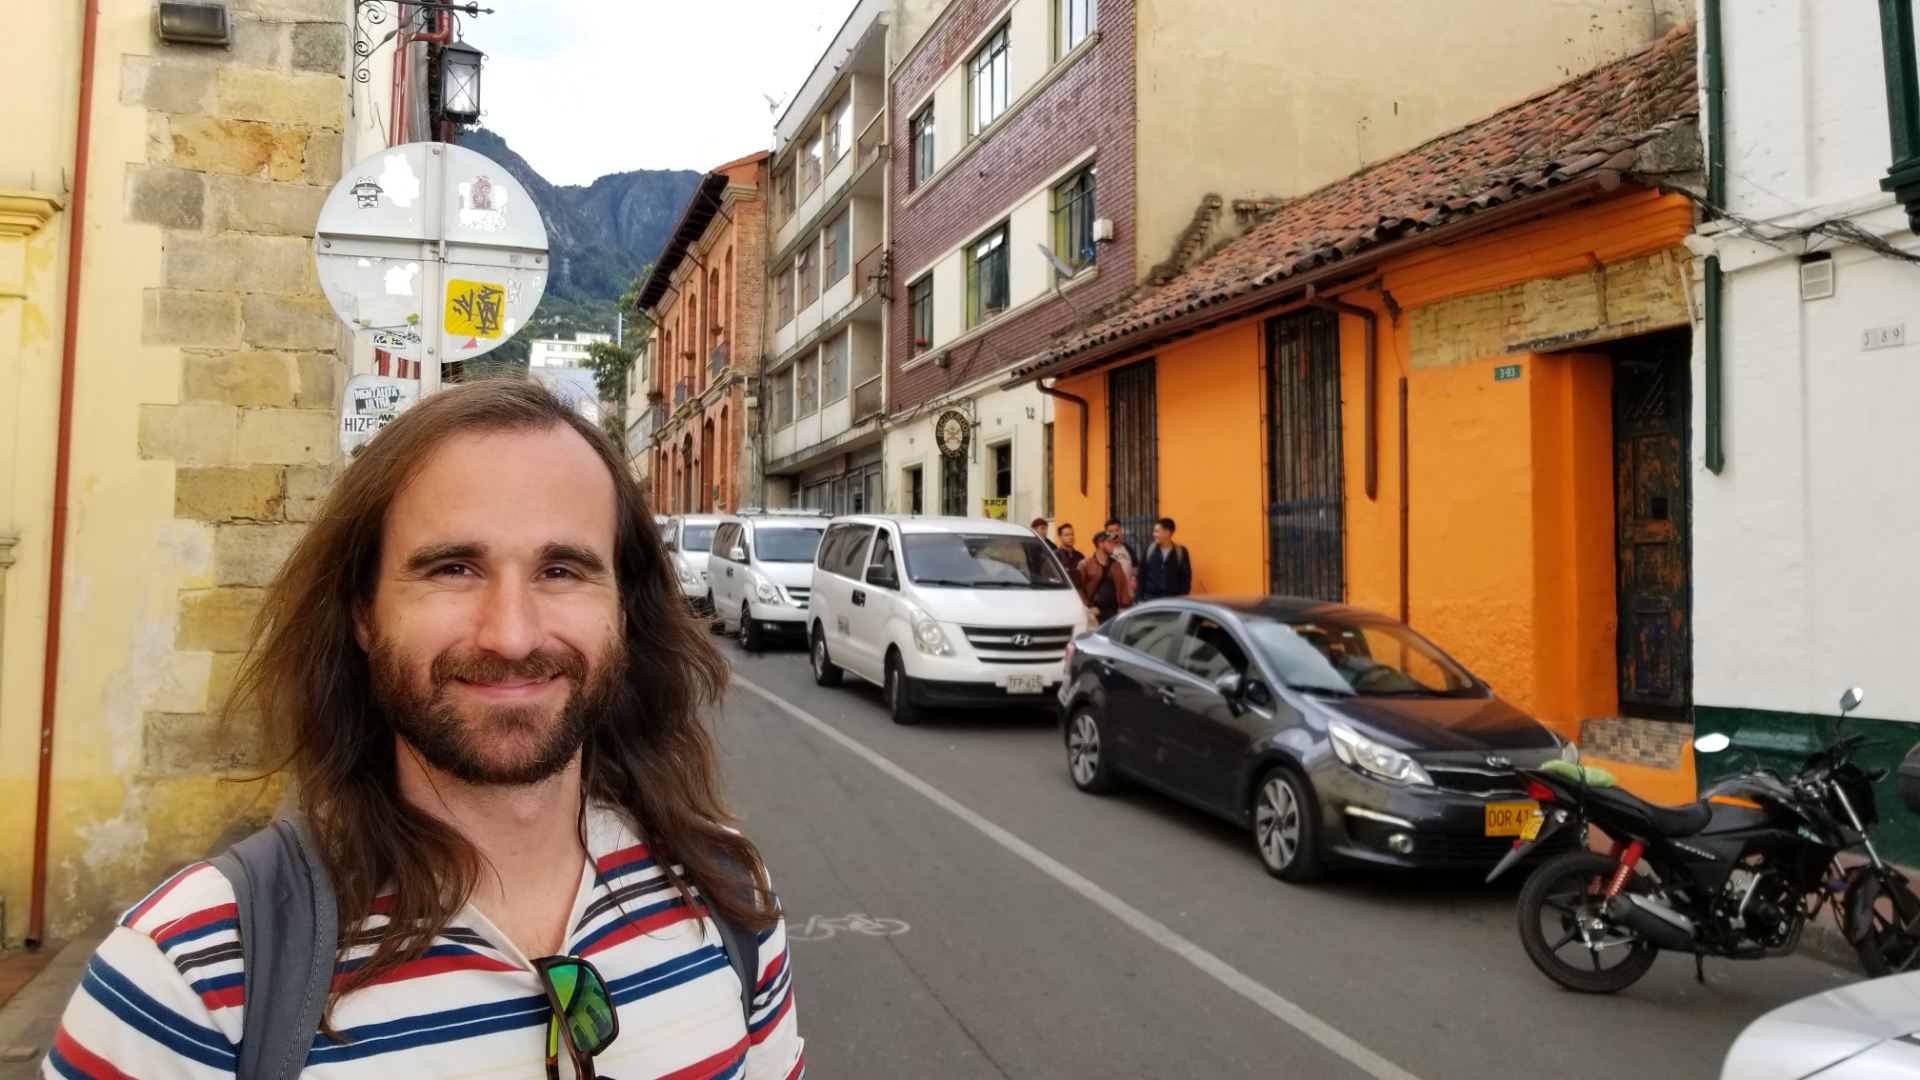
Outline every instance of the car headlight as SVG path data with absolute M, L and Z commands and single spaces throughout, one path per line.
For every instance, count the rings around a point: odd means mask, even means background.
M 1334 722 L 1327 727 L 1335 755 L 1344 763 L 1366 774 L 1395 785 L 1417 784 L 1431 786 L 1434 782 L 1421 765 L 1406 754 L 1360 734 L 1345 724 Z
M 676 562 L 676 569 L 679 579 L 683 585 L 692 586 L 697 586 L 699 581 L 695 571 L 688 564 Z
M 780 604 L 780 595 L 776 587 L 767 579 L 758 572 L 753 572 L 755 595 L 763 602 L 773 604 Z
M 911 611 L 914 642 L 921 653 L 931 655 L 950 655 L 953 651 L 943 631 L 936 621 L 917 608 Z
M 1577 744 L 1571 741 L 1567 741 L 1560 747 L 1559 754 L 1560 759 L 1576 765 L 1580 763 L 1580 752 Z

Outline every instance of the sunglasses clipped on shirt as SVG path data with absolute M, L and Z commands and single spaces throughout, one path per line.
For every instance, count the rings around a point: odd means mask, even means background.
M 611 994 L 603 978 L 590 962 L 575 956 L 555 955 L 533 961 L 551 1010 L 546 1057 L 546 1072 L 549 1080 L 558 1080 L 558 1059 L 562 1048 L 569 1055 L 579 1080 L 596 1080 L 593 1057 L 605 1051 L 618 1035 L 618 1020 Z

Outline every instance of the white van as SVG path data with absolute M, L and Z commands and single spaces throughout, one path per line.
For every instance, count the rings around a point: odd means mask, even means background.
M 710 590 L 714 611 L 724 631 L 738 634 L 741 646 L 750 652 L 761 651 L 770 635 L 805 636 L 814 559 L 828 522 L 824 515 L 815 511 L 747 511 L 723 520 L 714 536 L 708 567 Z
M 697 613 L 711 616 L 713 612 L 709 590 L 708 568 L 709 554 L 714 535 L 722 519 L 719 515 L 673 515 L 663 528 L 663 538 L 670 555 L 678 583 L 683 596 Z
M 991 519 L 864 515 L 834 519 L 823 538 L 813 571 L 809 615 L 811 658 L 816 683 L 835 686 L 846 671 L 881 686 L 895 722 L 917 722 L 925 707 L 1047 706 L 1062 677 L 1065 648 L 1086 622 L 1086 608 L 1051 548 L 1029 529 Z

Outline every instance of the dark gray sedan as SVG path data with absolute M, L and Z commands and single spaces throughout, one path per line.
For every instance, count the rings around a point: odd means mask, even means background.
M 1506 853 L 1535 809 L 1515 771 L 1557 756 L 1577 760 L 1577 750 L 1539 722 L 1503 700 L 1444 652 L 1396 620 L 1363 609 L 1296 598 L 1212 598 L 1155 601 L 1130 610 L 1073 645 L 1060 695 L 1070 774 L 1081 790 L 1100 794 L 1130 779 L 1252 829 L 1261 859 L 1273 875 L 1294 882 L 1317 878 L 1330 861 L 1393 867 L 1489 867 Z

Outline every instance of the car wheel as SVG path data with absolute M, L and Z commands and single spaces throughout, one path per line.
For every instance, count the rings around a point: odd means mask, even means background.
M 713 595 L 710 591 L 703 601 L 704 609 L 702 613 L 710 620 L 709 625 L 710 632 L 717 634 L 724 634 L 726 630 L 724 620 L 720 613 Z
M 884 694 L 889 713 L 896 724 L 913 725 L 925 717 L 922 709 L 912 701 L 910 677 L 906 673 L 897 652 L 890 651 L 886 660 L 884 675 Z
M 1305 781 L 1290 769 L 1275 768 L 1264 776 L 1255 795 L 1254 826 L 1257 849 L 1268 872 L 1285 882 L 1300 883 L 1315 880 L 1325 874 L 1320 855 L 1319 823 L 1313 796 Z
M 1067 737 L 1068 760 L 1070 775 L 1076 787 L 1091 794 L 1104 794 L 1116 790 L 1120 785 L 1119 779 L 1112 769 L 1099 722 L 1092 710 L 1083 708 L 1070 719 Z
M 812 635 L 810 657 L 815 684 L 825 687 L 831 687 L 841 685 L 843 670 L 832 663 L 822 629 L 816 623 Z
M 766 643 L 763 629 L 751 618 L 750 605 L 743 603 L 739 616 L 738 638 L 742 648 L 749 653 L 757 653 L 764 650 Z

